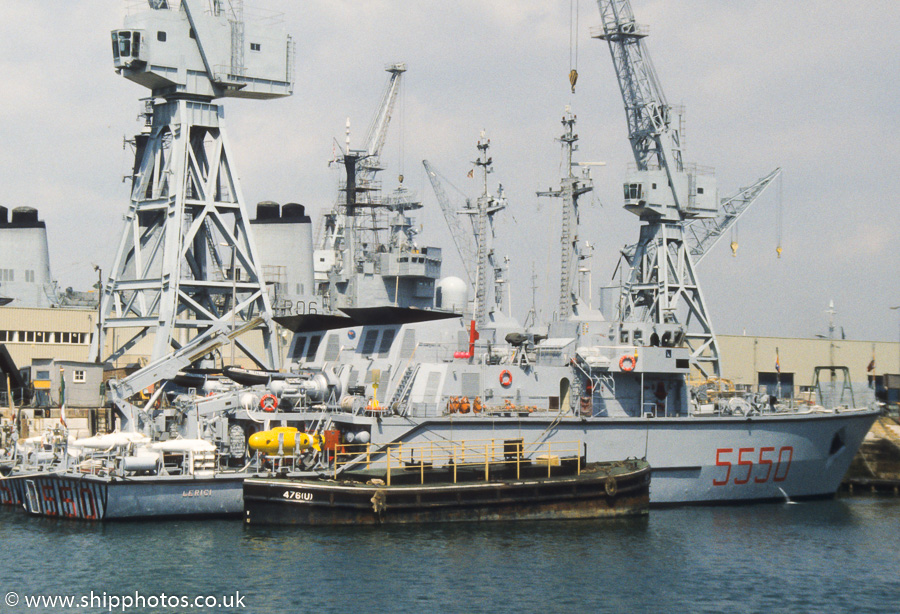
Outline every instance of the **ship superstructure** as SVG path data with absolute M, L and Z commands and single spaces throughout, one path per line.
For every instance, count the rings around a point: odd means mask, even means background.
M 333 161 L 343 169 L 339 190 L 341 197 L 333 209 L 324 215 L 322 228 L 314 257 L 316 291 L 326 312 L 366 306 L 387 306 L 423 308 L 433 308 L 435 289 L 440 276 L 442 256 L 439 248 L 419 245 L 416 239 L 417 230 L 409 214 L 423 206 L 403 184 L 403 176 L 399 175 L 397 188 L 383 197 L 379 175 L 384 169 L 381 156 L 406 64 L 394 63 L 384 67 L 390 77 L 367 134 L 364 149 L 352 149 L 350 143 L 350 124 L 348 119 L 345 143 L 340 157 Z

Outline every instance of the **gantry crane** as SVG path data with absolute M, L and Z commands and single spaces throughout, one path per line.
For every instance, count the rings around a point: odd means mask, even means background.
M 232 330 L 263 316 L 263 355 L 239 341 L 240 350 L 262 368 L 278 368 L 278 358 L 270 302 L 225 131 L 223 107 L 213 100 L 232 97 L 264 100 L 291 95 L 293 87 L 293 40 L 281 30 L 268 23 L 244 23 L 241 0 L 150 0 L 142 9 L 127 15 L 124 28 L 112 32 L 113 59 L 117 73 L 151 90 L 153 96 L 145 101 L 146 128 L 135 140 L 135 159 L 130 203 L 116 257 L 101 299 L 102 333 L 118 329 L 122 331 L 110 356 L 105 356 L 103 334 L 93 340 L 91 351 L 94 360 L 116 360 L 147 334 L 155 334 L 151 360 L 157 360 L 186 343 L 193 336 L 226 322 Z
M 624 185 L 625 208 L 640 217 L 642 223 L 639 240 L 629 261 L 630 270 L 621 290 L 618 317 L 623 322 L 646 322 L 660 328 L 679 326 L 691 353 L 692 362 L 703 374 L 720 372 L 718 347 L 685 237 L 685 224 L 690 221 L 715 218 L 718 211 L 718 199 L 715 179 L 710 172 L 697 166 L 687 167 L 683 161 L 679 129 L 671 107 L 667 102 L 643 41 L 647 34 L 647 29 L 636 24 L 629 0 L 598 0 L 603 30 L 596 36 L 608 43 L 625 107 L 630 141 L 637 169 L 629 174 Z

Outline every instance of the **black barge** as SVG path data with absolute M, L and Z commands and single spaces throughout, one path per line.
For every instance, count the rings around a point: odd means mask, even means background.
M 582 456 L 564 457 L 552 454 L 526 456 L 522 442 L 513 442 L 515 453 L 509 454 L 510 442 L 506 442 L 505 453 L 498 459 L 488 452 L 480 459 L 447 455 L 444 463 L 435 462 L 440 454 L 417 454 L 418 460 L 403 461 L 402 443 L 394 449 L 367 456 L 364 464 L 358 455 L 344 467 L 338 458 L 335 464 L 344 469 L 319 478 L 257 476 L 246 479 L 243 487 L 245 522 L 251 525 L 340 525 L 509 520 L 573 519 L 647 515 L 649 508 L 650 466 L 645 460 L 634 459 L 585 465 Z

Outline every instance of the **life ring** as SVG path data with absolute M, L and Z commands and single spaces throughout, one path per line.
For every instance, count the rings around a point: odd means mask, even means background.
M 276 396 L 270 393 L 268 393 L 261 398 L 259 405 L 262 410 L 268 412 L 273 412 L 277 409 L 278 405 L 278 400 Z
M 615 477 L 610 476 L 605 479 L 604 486 L 605 491 L 608 496 L 613 497 L 617 494 L 617 483 Z
M 619 364 L 620 370 L 626 372 L 630 372 L 636 367 L 637 357 L 633 356 L 625 355 L 620 358 Z M 628 366 L 625 365 L 626 361 L 628 362 Z
M 499 377 L 499 381 L 502 387 L 509 387 L 512 382 L 512 375 L 509 370 L 503 370 Z

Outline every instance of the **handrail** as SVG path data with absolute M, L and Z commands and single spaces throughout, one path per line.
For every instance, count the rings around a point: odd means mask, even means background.
M 562 458 L 576 458 L 576 473 L 580 474 L 582 467 L 582 443 L 578 441 L 553 442 L 549 441 L 526 443 L 519 439 L 482 439 L 472 440 L 413 442 L 395 442 L 381 446 L 370 444 L 345 444 L 335 451 L 333 470 L 334 478 L 341 471 L 356 465 L 364 465 L 367 470 L 383 468 L 386 472 L 386 485 L 390 486 L 392 476 L 398 469 L 403 470 L 419 467 L 420 483 L 425 482 L 425 470 L 441 467 L 452 469 L 452 482 L 457 483 L 457 471 L 459 467 L 475 467 L 484 466 L 484 481 L 490 480 L 491 466 L 516 465 L 516 478 L 521 477 L 521 468 L 523 464 L 540 466 L 546 464 L 549 478 L 553 467 L 558 465 Z

